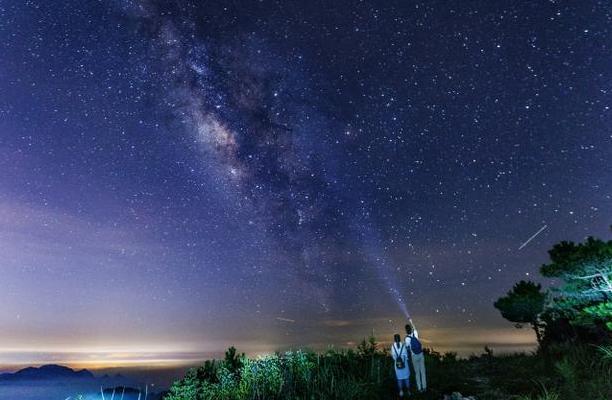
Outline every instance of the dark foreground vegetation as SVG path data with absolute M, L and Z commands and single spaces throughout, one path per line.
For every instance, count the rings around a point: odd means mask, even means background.
M 440 354 L 432 350 L 425 352 L 429 392 L 410 396 L 416 399 L 441 399 L 446 395 L 456 392 L 482 400 L 612 400 L 612 243 L 590 238 L 583 243 L 561 242 L 549 251 L 551 262 L 540 269 L 544 277 L 557 279 L 561 284 L 545 292 L 539 283 L 521 281 L 494 304 L 501 314 L 518 328 L 529 325 L 534 331 L 540 345 L 534 354 L 496 355 L 486 347 L 483 355 L 459 360 L 454 353 Z M 289 352 L 252 359 L 237 354 L 231 347 L 222 361 L 207 361 L 202 367 L 189 371 L 185 378 L 175 383 L 166 396 L 165 400 L 246 400 L 391 399 L 396 397 L 392 358 L 371 338 L 354 350 L 339 351 L 333 350 L 320 354 L 308 351 Z
M 305 351 L 290 352 L 272 355 L 254 360 L 243 358 L 208 362 L 202 367 L 189 371 L 185 378 L 175 383 L 164 399 L 175 400 L 226 399 L 230 400 L 255 399 L 289 399 L 293 400 L 322 399 L 393 399 L 397 397 L 392 362 L 388 355 L 377 350 L 369 352 L 350 351 L 329 351 L 323 354 Z M 474 396 L 478 399 L 557 400 L 612 400 L 612 348 L 585 346 L 559 346 L 547 353 L 507 355 L 494 355 L 490 352 L 480 356 L 459 360 L 453 352 L 442 355 L 432 351 L 427 351 L 426 360 L 429 389 L 427 393 L 410 396 L 416 399 L 442 399 L 444 395 L 459 392 L 465 396 Z

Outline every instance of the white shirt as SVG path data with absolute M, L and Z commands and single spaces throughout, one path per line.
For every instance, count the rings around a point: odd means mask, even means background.
M 391 354 L 394 361 L 401 357 L 404 362 L 404 369 L 399 369 L 394 366 L 397 379 L 409 379 L 410 369 L 408 363 L 408 357 L 407 346 L 405 345 L 402 347 L 400 342 L 399 344 L 393 343 L 391 350 Z

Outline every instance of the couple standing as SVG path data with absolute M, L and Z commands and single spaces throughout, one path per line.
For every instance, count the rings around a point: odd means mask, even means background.
M 409 324 L 405 325 L 406 337 L 403 343 L 399 334 L 394 334 L 394 342 L 391 349 L 391 354 L 394 361 L 395 372 L 398 384 L 400 398 L 404 396 L 404 387 L 407 394 L 410 394 L 409 390 L 410 370 L 408 359 L 411 360 L 415 375 L 417 390 L 421 392 L 426 390 L 426 378 L 423 349 L 418 337 L 418 333 L 411 319 L 410 318 Z

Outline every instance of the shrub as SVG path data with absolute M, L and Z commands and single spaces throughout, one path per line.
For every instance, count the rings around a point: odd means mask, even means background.
M 332 350 L 319 354 L 304 349 L 252 359 L 241 357 L 239 370 L 233 373 L 225 362 L 206 362 L 203 367 L 190 370 L 183 379 L 174 383 L 165 400 L 372 400 L 394 398 L 396 386 L 391 357 L 381 352 L 360 352 Z M 570 345 L 559 344 L 550 351 L 531 354 L 493 355 L 492 351 L 480 356 L 473 356 L 468 359 L 459 358 L 455 353 L 440 354 L 430 349 L 425 351 L 429 391 L 414 398 L 422 400 L 437 400 L 453 392 L 459 392 L 466 396 L 475 396 L 480 400 L 510 400 L 522 395 L 525 400 L 608 400 L 612 398 L 612 348 L 576 344 Z

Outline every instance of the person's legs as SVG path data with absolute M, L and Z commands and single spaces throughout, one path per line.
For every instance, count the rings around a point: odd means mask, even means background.
M 421 355 L 414 355 L 413 358 L 413 369 L 414 367 L 416 386 L 418 391 L 422 391 L 423 389 L 422 374 L 421 372 L 423 364 L 422 365 L 423 356 Z
M 423 356 L 421 360 L 421 375 L 422 389 L 424 392 L 427 388 L 426 374 L 425 363 L 425 357 Z
M 410 379 L 408 376 L 408 378 L 404 380 L 405 389 L 405 393 L 408 395 L 410 395 Z
M 397 379 L 397 382 L 399 394 L 400 397 L 403 397 L 404 394 L 403 389 L 403 380 L 401 379 Z
M 406 394 L 409 394 L 409 387 L 408 380 L 406 379 L 398 379 L 397 382 L 398 383 L 399 395 L 401 397 L 403 397 L 405 392 L 404 391 L 404 387 L 406 390 Z
M 416 390 L 419 391 L 420 391 L 420 380 L 419 367 L 418 362 L 415 356 L 413 356 L 412 359 L 412 364 L 414 371 L 415 380 L 416 386 Z
M 425 369 L 424 356 L 420 355 L 419 357 L 415 357 L 414 363 L 416 383 L 417 383 L 417 391 L 423 391 L 427 389 L 426 380 L 426 373 Z

